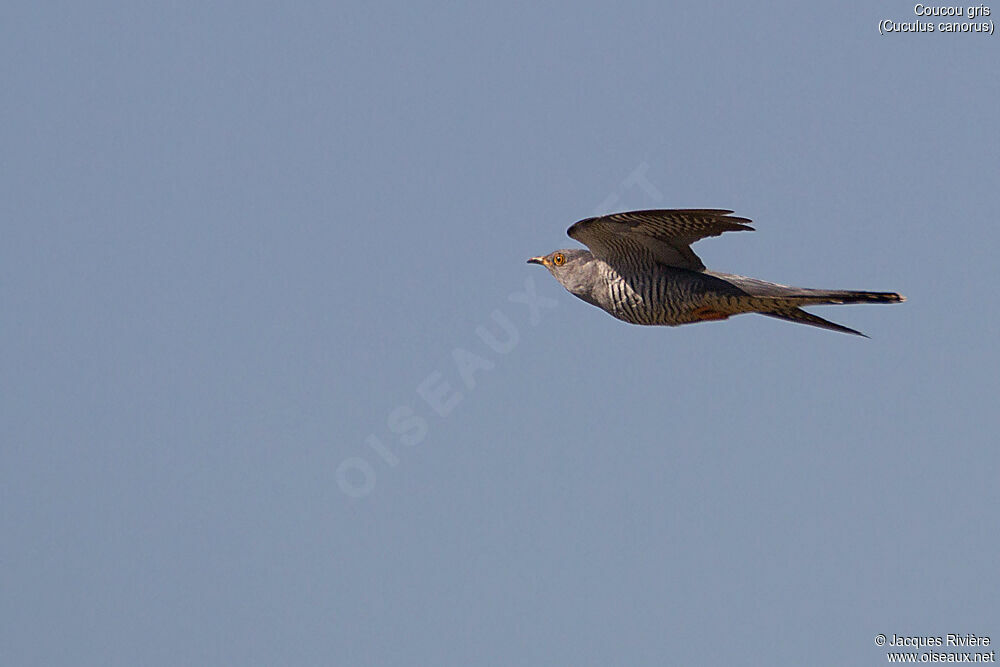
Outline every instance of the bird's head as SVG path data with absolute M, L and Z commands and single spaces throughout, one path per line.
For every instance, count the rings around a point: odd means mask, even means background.
M 565 287 L 571 291 L 576 291 L 572 289 L 582 276 L 581 270 L 593 257 L 590 251 L 581 249 L 564 249 L 551 252 L 547 255 L 529 258 L 526 262 L 542 265 Z

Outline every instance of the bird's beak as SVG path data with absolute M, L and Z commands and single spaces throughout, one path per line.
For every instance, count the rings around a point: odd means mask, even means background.
M 542 257 L 532 257 L 527 260 L 527 263 L 532 263 L 537 264 L 544 265 L 544 258 Z

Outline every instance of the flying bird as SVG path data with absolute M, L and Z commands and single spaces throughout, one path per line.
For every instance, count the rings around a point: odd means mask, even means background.
M 633 324 L 674 326 L 703 321 L 723 320 L 740 313 L 758 313 L 771 317 L 862 336 L 861 332 L 826 320 L 802 310 L 802 306 L 863 303 L 898 303 L 906 299 L 898 293 L 797 288 L 748 277 L 709 271 L 690 247 L 693 242 L 729 231 L 754 231 L 749 219 L 731 215 L 734 211 L 718 209 L 664 209 L 624 212 L 579 220 L 568 229 L 568 235 L 590 249 L 564 249 L 528 259 L 528 263 L 541 264 L 572 294 L 622 320 Z

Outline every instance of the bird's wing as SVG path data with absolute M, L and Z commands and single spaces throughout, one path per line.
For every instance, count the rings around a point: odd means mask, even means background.
M 732 211 L 717 209 L 660 209 L 617 213 L 578 221 L 568 229 L 568 235 L 586 245 L 596 257 L 612 263 L 633 259 L 645 250 L 651 252 L 656 260 L 666 265 L 693 270 L 702 270 L 706 267 L 691 249 L 689 245 L 705 237 L 717 236 L 727 231 L 753 230 L 748 219 L 731 215 Z

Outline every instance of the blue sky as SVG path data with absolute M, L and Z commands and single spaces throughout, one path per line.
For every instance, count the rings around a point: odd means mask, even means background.
M 184 664 L 874 664 L 886 658 L 874 635 L 999 634 L 998 594 L 996 271 L 1000 86 L 996 37 L 979 34 L 878 34 L 881 19 L 915 20 L 911 4 L 580 3 L 574 6 L 323 3 L 102 3 L 9 3 L 0 21 L 3 94 L 0 272 L 0 530 L 0 650 L 5 664 L 85 665 Z M 564 235 L 572 221 L 598 213 L 650 207 L 718 207 L 752 219 L 758 231 L 703 241 L 695 249 L 710 268 L 801 286 L 901 291 L 903 306 L 833 306 L 814 311 L 872 336 L 867 340 L 754 316 L 677 328 L 631 327 L 570 296 L 527 257 L 577 245 Z

